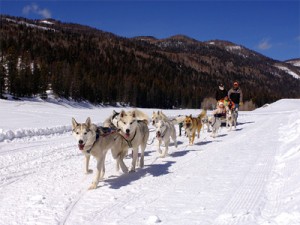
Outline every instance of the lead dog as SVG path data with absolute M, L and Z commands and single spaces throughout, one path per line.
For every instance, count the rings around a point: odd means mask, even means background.
M 79 150 L 85 155 L 85 169 L 87 174 L 93 172 L 89 168 L 90 155 L 94 156 L 97 161 L 97 170 L 96 175 L 92 184 L 88 189 L 95 189 L 101 178 L 102 180 L 105 173 L 105 158 L 107 153 L 110 148 L 112 153 L 113 158 L 117 160 L 117 165 L 120 166 L 123 172 L 127 174 L 128 170 L 123 160 L 127 153 L 126 142 L 124 142 L 122 137 L 116 132 L 105 134 L 100 131 L 96 126 L 97 125 L 92 124 L 90 118 L 88 117 L 85 123 L 77 123 L 73 117 L 72 120 L 72 133 L 77 141 Z
M 120 129 L 120 133 L 124 139 L 127 143 L 127 148 L 133 148 L 132 159 L 132 163 L 130 171 L 134 173 L 136 166 L 137 161 L 138 163 L 138 152 L 140 146 L 141 152 L 141 157 L 140 155 L 139 165 L 141 169 L 144 165 L 144 153 L 147 143 L 149 136 L 149 131 L 148 126 L 149 120 L 148 116 L 139 110 L 136 109 L 131 111 L 126 112 L 123 110 L 121 111 L 117 121 L 117 128 Z
M 168 153 L 168 149 L 171 137 L 174 142 L 175 146 L 177 149 L 176 131 L 174 126 L 171 122 L 162 120 L 158 120 L 154 125 L 156 128 L 156 137 L 158 141 L 158 152 L 160 153 L 160 157 L 165 157 Z M 165 146 L 165 150 L 162 154 L 162 151 L 160 147 L 162 142 L 164 142 Z

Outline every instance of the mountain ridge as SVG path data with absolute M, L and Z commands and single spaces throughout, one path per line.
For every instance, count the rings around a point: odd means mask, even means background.
M 5 34 L 1 38 L 2 54 L 6 60 L 1 62 L 5 68 L 8 62 L 7 58 L 12 57 L 11 52 L 15 52 L 12 58 L 18 58 L 24 63 L 34 63 L 39 70 L 48 71 L 47 79 L 53 90 L 59 96 L 80 100 L 84 99 L 95 103 L 112 102 L 126 102 L 138 107 L 159 107 L 163 108 L 178 107 L 200 107 L 204 98 L 213 97 L 218 83 L 224 83 L 228 89 L 235 79 L 241 83 L 246 101 L 252 101 L 258 106 L 283 98 L 300 98 L 300 73 L 299 68 L 290 63 L 272 59 L 238 44 L 223 40 L 199 41 L 181 34 L 162 39 L 158 39 L 151 36 L 144 36 L 129 38 L 121 37 L 112 33 L 103 31 L 84 25 L 69 23 L 65 23 L 55 20 L 32 20 L 1 15 L 1 33 Z M 2 87 L 2 92 L 7 91 L 17 96 L 16 89 L 9 87 Z M 114 84 L 114 80 L 118 80 L 118 88 Z M 92 90 L 88 93 L 86 89 Z

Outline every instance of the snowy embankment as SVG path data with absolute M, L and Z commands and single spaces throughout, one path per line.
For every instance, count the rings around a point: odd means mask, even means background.
M 58 127 L 46 128 L 41 128 L 23 129 L 11 130 L 5 131 L 1 129 L 0 130 L 0 142 L 7 140 L 11 140 L 17 138 L 21 138 L 39 136 L 51 135 L 58 134 L 63 134 L 63 133 L 71 131 L 71 126 L 62 126 Z
M 74 139 L 71 134 L 71 118 L 75 117 L 78 122 L 84 122 L 89 115 L 94 123 L 100 124 L 111 114 L 113 109 L 120 112 L 120 108 L 83 107 L 60 103 L 4 101 L 0 100 L 1 134 L 5 137 L 0 143 L 0 225 L 68 224 L 73 225 L 91 224 L 116 225 L 131 225 L 152 224 L 175 225 L 187 224 L 192 225 L 291 225 L 300 224 L 300 175 L 299 171 L 300 151 L 300 100 L 284 99 L 251 112 L 240 112 L 237 129 L 230 132 L 223 127 L 214 140 L 207 131 L 201 131 L 200 139 L 196 138 L 194 146 L 188 145 L 188 139 L 184 136 L 177 136 L 178 148 L 171 142 L 169 154 L 166 158 L 157 158 L 157 142 L 151 143 L 156 133 L 151 132 L 145 155 L 145 167 L 137 169 L 135 173 L 124 174 L 115 170 L 115 163 L 109 152 L 106 161 L 106 172 L 105 177 L 96 190 L 87 190 L 95 174 L 84 174 L 83 156 L 77 147 Z M 163 110 L 168 116 L 198 114 L 200 110 Z M 140 109 L 151 116 L 153 109 Z M 128 156 L 125 160 L 126 165 L 130 165 L 132 159 Z M 91 160 L 91 168 L 95 171 L 96 161 Z

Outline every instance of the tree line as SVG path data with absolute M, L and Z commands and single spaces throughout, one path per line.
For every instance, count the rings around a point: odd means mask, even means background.
M 295 91 L 299 85 L 290 79 L 289 90 L 280 89 L 281 78 L 269 79 L 259 79 L 255 76 L 244 76 L 245 69 L 230 71 L 219 63 L 212 67 L 210 63 L 202 64 L 203 68 L 207 67 L 210 69 L 199 71 L 184 63 L 174 60 L 181 51 L 177 49 L 173 49 L 167 54 L 160 49 L 148 43 L 126 39 L 94 30 L 88 31 L 75 31 L 58 26 L 47 29 L 40 29 L 21 23 L 14 23 L 1 19 L 0 53 L 1 59 L 0 64 L 1 68 L 0 75 L 0 96 L 11 93 L 15 98 L 24 97 L 41 96 L 46 98 L 46 92 L 50 87 L 57 96 L 78 101 L 87 100 L 95 104 L 111 104 L 122 103 L 137 107 L 175 108 L 200 108 L 203 99 L 213 96 L 219 82 L 229 84 L 237 78 L 247 89 L 244 93 L 245 100 L 251 100 L 258 106 L 280 99 L 283 95 L 292 97 L 299 96 L 299 92 Z M 266 83 L 269 88 L 263 88 Z M 277 88 L 279 91 L 271 91 Z M 228 53 L 224 53 L 228 58 Z

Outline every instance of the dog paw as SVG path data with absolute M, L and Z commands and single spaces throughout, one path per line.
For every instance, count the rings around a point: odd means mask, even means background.
M 93 171 L 94 170 L 90 169 L 84 173 L 89 174 L 93 173 Z
M 92 190 L 97 188 L 97 184 L 93 182 L 92 184 L 88 189 L 88 190 Z
M 128 173 L 128 171 L 129 171 L 127 167 L 123 168 L 122 169 L 123 174 L 124 173 Z
M 130 168 L 129 173 L 133 173 L 136 172 L 135 168 Z

